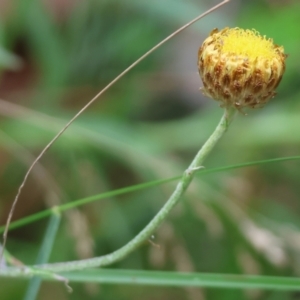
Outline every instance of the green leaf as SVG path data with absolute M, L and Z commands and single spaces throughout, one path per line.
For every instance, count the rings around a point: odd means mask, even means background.
M 111 197 L 152 187 L 156 186 L 176 180 L 177 180 L 182 176 L 180 175 L 174 177 L 158 180 L 148 182 L 127 187 L 84 198 L 73 201 L 56 207 L 59 212 L 61 212 L 102 199 Z M 295 156 L 291 157 L 285 157 L 259 161 L 251 162 L 223 167 L 207 169 L 202 169 L 195 175 L 198 176 L 213 173 L 231 170 L 241 168 L 257 165 L 294 160 L 299 160 L 300 156 Z M 10 230 L 18 228 L 51 215 L 53 209 L 48 209 L 32 215 L 13 222 L 11 223 L 9 228 Z M 4 232 L 4 226 L 0 226 L 0 233 Z
M 73 282 L 91 282 L 111 284 L 147 285 L 158 286 L 194 287 L 226 288 L 227 289 L 255 289 L 278 290 L 287 290 L 289 291 L 300 290 L 300 278 L 290 277 L 258 276 L 244 275 L 213 274 L 197 273 L 184 273 L 174 272 L 152 271 L 126 270 L 93 269 L 63 273 L 61 274 Z

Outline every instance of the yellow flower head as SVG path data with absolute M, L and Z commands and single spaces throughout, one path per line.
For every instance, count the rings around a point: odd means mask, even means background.
M 271 98 L 275 96 L 275 90 L 280 82 L 285 69 L 285 56 L 283 47 L 274 44 L 272 40 L 260 35 L 256 30 L 245 30 L 238 28 L 226 28 L 220 31 L 216 29 L 212 31 L 210 35 L 203 43 L 198 52 L 198 65 L 199 73 L 204 85 L 202 90 L 205 95 L 221 102 L 223 106 L 234 106 L 238 109 L 263 107 Z

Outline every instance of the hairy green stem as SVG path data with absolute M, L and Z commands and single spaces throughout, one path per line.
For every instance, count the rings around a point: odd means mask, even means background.
M 50 271 L 57 272 L 68 271 L 109 265 L 122 259 L 139 247 L 144 242 L 148 239 L 163 221 L 178 202 L 188 187 L 192 180 L 196 171 L 200 168 L 204 160 L 214 147 L 218 141 L 226 131 L 233 118 L 235 111 L 236 110 L 231 107 L 226 108 L 220 121 L 215 130 L 199 151 L 177 185 L 173 193 L 165 204 L 161 209 L 143 230 L 124 246 L 117 250 L 109 254 L 89 259 L 59 263 L 52 264 L 38 265 L 34 266 L 35 268 L 39 268 Z
M 204 160 L 214 147 L 218 141 L 226 131 L 234 115 L 235 109 L 233 108 L 226 108 L 221 120 L 215 130 L 197 154 L 177 185 L 175 190 L 166 203 L 157 214 L 141 232 L 125 245 L 119 249 L 109 254 L 102 256 L 84 260 L 44 265 L 34 267 L 39 267 L 56 272 L 67 271 L 86 268 L 105 266 L 121 260 L 137 248 L 151 236 L 151 235 L 163 221 L 176 204 L 177 204 L 191 182 L 197 169 L 200 168 Z

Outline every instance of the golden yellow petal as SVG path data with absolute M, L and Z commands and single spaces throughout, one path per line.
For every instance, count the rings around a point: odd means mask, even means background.
M 221 102 L 222 107 L 232 105 L 239 109 L 263 107 L 275 94 L 275 90 L 279 83 L 283 75 L 285 68 L 285 56 L 283 47 L 275 45 L 272 40 L 260 35 L 256 30 L 245 30 L 238 28 L 226 28 L 220 31 L 216 29 L 212 31 L 210 35 L 203 43 L 198 52 L 198 65 L 199 73 L 204 85 L 202 90 L 205 95 Z

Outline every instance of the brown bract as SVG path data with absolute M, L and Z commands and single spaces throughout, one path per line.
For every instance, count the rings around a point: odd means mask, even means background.
M 221 106 L 233 106 L 238 109 L 263 107 L 276 94 L 275 90 L 280 82 L 285 69 L 285 60 L 286 56 L 283 48 L 273 43 L 272 39 L 267 39 L 254 30 L 245 30 L 237 28 L 226 28 L 220 31 L 216 29 L 212 31 L 210 35 L 203 43 L 198 52 L 198 68 L 204 87 L 201 89 L 205 95 L 221 102 Z

